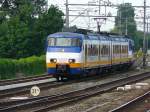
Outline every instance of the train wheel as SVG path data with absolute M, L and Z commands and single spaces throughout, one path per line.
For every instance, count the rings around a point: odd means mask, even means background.
M 57 82 L 59 82 L 59 77 L 56 77 Z
M 60 76 L 60 80 L 63 81 L 64 81 L 64 77 L 62 76 Z
M 60 76 L 56 76 L 57 83 L 58 82 L 60 82 L 61 81 L 61 77 Z

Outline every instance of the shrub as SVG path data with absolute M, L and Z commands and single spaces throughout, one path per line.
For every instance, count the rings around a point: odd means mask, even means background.
M 0 79 L 6 79 L 15 78 L 17 73 L 21 73 L 25 76 L 29 76 L 42 74 L 46 72 L 46 68 L 45 55 L 39 57 L 35 56 L 29 57 L 16 60 L 12 59 L 0 59 Z
M 0 79 L 9 79 L 15 77 L 16 69 L 17 71 L 16 64 L 16 60 L 8 59 L 0 59 Z

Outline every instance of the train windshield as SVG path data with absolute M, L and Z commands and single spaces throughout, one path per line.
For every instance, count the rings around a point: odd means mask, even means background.
M 52 38 L 48 38 L 48 46 L 73 46 L 80 47 L 81 45 L 81 40 L 78 38 L 54 38 L 50 37 Z

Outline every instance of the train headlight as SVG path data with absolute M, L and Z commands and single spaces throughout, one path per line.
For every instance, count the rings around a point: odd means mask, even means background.
M 50 59 L 50 62 L 55 63 L 57 62 L 57 59 Z
M 75 63 L 75 59 L 69 59 L 69 63 Z

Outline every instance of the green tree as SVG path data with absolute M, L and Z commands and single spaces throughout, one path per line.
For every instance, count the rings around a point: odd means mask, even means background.
M 3 17 L 0 17 L 0 58 L 17 58 L 26 57 L 34 55 L 40 55 L 44 53 L 45 41 L 47 35 L 55 32 L 60 31 L 63 26 L 64 21 L 62 15 L 63 17 L 63 13 L 57 7 L 53 6 L 50 7 L 48 11 L 45 10 L 43 5 L 45 0 L 3 0 L 1 7 L 2 11 L 1 10 Z M 3 6 L 5 1 L 8 5 L 8 6 L 13 4 L 13 6 L 8 8 Z M 36 4 L 36 6 L 33 5 Z
M 63 12 L 58 9 L 58 7 L 56 7 L 52 5 L 53 6 L 50 6 L 49 10 L 39 16 L 39 18 L 36 23 L 35 30 L 34 32 L 36 32 L 35 37 L 38 39 L 35 39 L 39 42 L 37 42 L 37 46 L 41 48 L 41 50 L 42 52 L 44 48 L 46 44 L 45 45 L 46 39 L 46 38 L 49 34 L 60 31 L 63 27 L 64 23 L 63 14 L 64 16 Z M 43 47 L 40 47 L 41 46 Z
M 127 31 L 128 35 L 133 36 L 135 36 L 137 28 L 136 27 L 136 23 L 134 19 L 135 13 L 134 14 L 134 9 L 130 3 L 123 3 L 125 4 L 120 4 L 118 8 L 117 15 L 117 17 L 115 19 L 115 29 L 117 30 L 114 30 L 118 32 L 120 31 L 123 33 L 121 34 L 126 34 L 126 29 L 127 27 Z
M 33 48 L 30 44 L 30 40 L 31 42 L 32 38 L 30 38 L 30 31 L 27 24 L 26 24 L 22 22 L 20 22 L 19 17 L 13 17 L 15 18 L 11 18 L 11 20 L 2 24 L 0 27 L 0 29 L 3 29 L 2 33 L 1 31 L 0 42 L 0 51 L 1 57 L 11 58 L 15 58 L 24 57 L 28 56 L 28 53 L 26 53 L 30 51 L 28 49 L 29 45 L 30 45 L 31 49 Z
M 135 41 L 136 49 L 139 50 L 141 48 L 143 48 L 143 39 L 144 33 L 141 31 L 137 31 L 136 33 L 136 37 Z M 149 50 L 150 47 L 150 34 L 148 32 L 146 35 L 146 45 Z
M 1 6 L 1 10 L 3 11 L 7 11 L 8 14 L 12 16 L 13 15 L 17 15 L 18 14 L 20 10 L 19 10 L 21 6 L 25 4 L 30 6 L 32 3 L 33 7 L 34 5 L 32 15 L 38 15 L 45 11 L 46 0 L 1 0 L 0 2 Z

